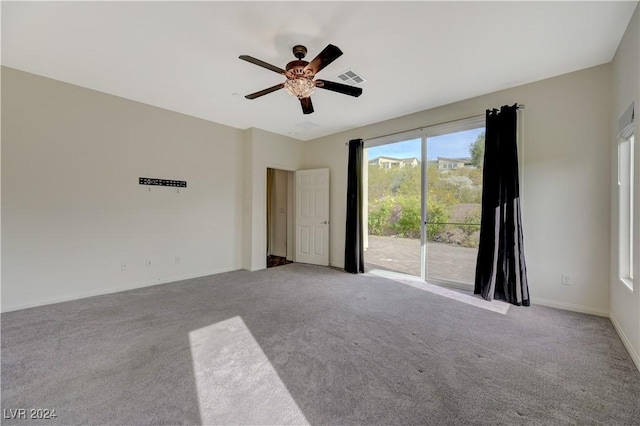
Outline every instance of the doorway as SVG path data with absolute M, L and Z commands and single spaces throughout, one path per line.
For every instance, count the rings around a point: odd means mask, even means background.
M 296 262 L 325 266 L 329 266 L 329 242 L 330 228 L 329 215 L 329 168 L 290 171 L 266 167 L 266 183 L 265 204 L 266 208 L 265 229 L 266 266 L 271 267 Z
M 267 259 L 266 264 L 268 268 L 289 264 L 293 262 L 293 172 L 279 169 L 267 168 L 267 172 L 266 181 L 267 185 L 266 192 L 266 232 L 267 250 L 266 255 Z

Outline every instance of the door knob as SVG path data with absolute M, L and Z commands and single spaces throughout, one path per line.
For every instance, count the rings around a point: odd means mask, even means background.
M 323 221 L 322 224 L 329 224 L 329 221 Z

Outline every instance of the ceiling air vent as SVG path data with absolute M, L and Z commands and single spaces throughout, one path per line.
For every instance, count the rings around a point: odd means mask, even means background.
M 360 75 L 354 71 L 350 69 L 342 73 L 337 75 L 336 78 L 340 80 L 338 81 L 342 83 L 361 84 L 367 81 Z

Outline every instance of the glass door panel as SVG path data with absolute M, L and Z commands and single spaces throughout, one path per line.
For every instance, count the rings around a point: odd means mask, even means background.
M 423 276 L 422 271 L 421 237 L 422 213 L 421 176 L 422 138 L 414 139 L 364 149 L 364 162 L 363 181 L 368 183 L 364 185 L 364 211 L 368 218 L 364 221 L 365 233 L 365 256 L 367 269 L 381 269 L 419 276 Z
M 474 284 L 476 262 L 479 237 L 482 190 L 482 163 L 484 155 L 484 127 L 431 137 L 427 136 L 426 206 L 427 210 L 425 235 L 426 239 L 426 278 L 436 279 L 465 284 Z

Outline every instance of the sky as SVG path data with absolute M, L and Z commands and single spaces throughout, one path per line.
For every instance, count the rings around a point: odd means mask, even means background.
M 440 157 L 458 158 L 461 157 L 470 157 L 469 148 L 479 134 L 483 132 L 485 128 L 480 128 L 459 132 L 433 137 L 427 138 L 427 158 L 431 160 Z M 406 141 L 369 148 L 368 155 L 369 160 L 380 156 L 384 156 L 398 158 L 407 158 L 416 157 L 420 160 L 421 152 L 421 139 L 415 139 Z

